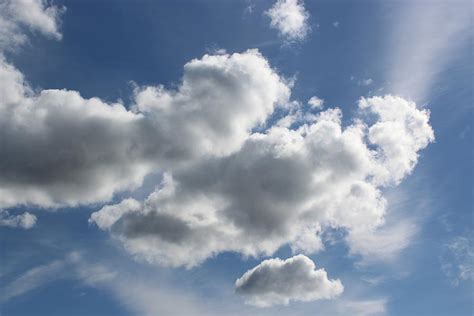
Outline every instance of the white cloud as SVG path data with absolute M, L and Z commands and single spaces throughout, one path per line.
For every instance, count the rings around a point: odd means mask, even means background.
M 289 103 L 291 84 L 279 76 L 258 51 L 250 50 L 239 54 L 206 55 L 185 64 L 183 80 L 175 91 L 161 86 L 136 88 L 131 111 L 119 103 L 107 103 L 97 98 L 85 99 L 76 91 L 48 90 L 37 92 L 30 88 L 19 71 L 2 58 L 0 62 L 0 120 L 2 151 L 0 158 L 0 208 L 32 204 L 44 207 L 69 206 L 107 201 L 117 192 L 138 187 L 146 175 L 158 171 L 167 173 L 163 184 L 144 201 L 130 199 L 103 208 L 91 216 L 90 220 L 119 240 L 130 253 L 149 262 L 166 265 L 192 267 L 221 252 L 234 251 L 251 256 L 270 255 L 287 243 L 295 251 L 313 253 L 324 248 L 319 234 L 330 228 L 342 228 L 348 231 L 347 241 L 355 253 L 370 253 L 356 242 L 374 238 L 357 232 L 363 231 L 377 236 L 384 221 L 386 202 L 380 191 L 384 186 L 398 184 L 416 165 L 419 151 L 434 139 L 427 110 L 417 109 L 415 103 L 391 96 L 361 99 L 358 106 L 370 115 L 375 115 L 375 123 L 367 124 L 364 117 L 343 128 L 340 109 L 329 109 L 317 115 L 307 115 L 301 112 L 298 102 L 291 102 L 289 115 L 278 124 L 260 133 L 251 132 L 267 121 L 277 106 Z M 3 225 L 32 227 L 35 217 L 27 215 L 16 218 L 3 211 Z M 56 22 L 58 9 L 52 9 L 45 15 Z M 36 27 L 41 18 L 21 18 Z M 58 27 L 42 27 L 43 32 L 54 34 Z M 289 1 L 297 6 L 300 13 L 301 3 Z M 304 23 L 308 17 L 303 9 Z M 291 128 L 296 121 L 300 127 Z
M 299 41 L 305 39 L 311 30 L 308 24 L 309 17 L 309 13 L 306 11 L 302 0 L 278 0 L 269 10 L 265 12 L 271 18 L 271 27 L 277 29 L 282 37 L 289 41 Z
M 107 206 L 92 215 L 90 220 L 119 240 L 130 253 L 149 262 L 163 265 L 192 267 L 217 254 L 226 251 L 238 252 L 248 256 L 271 255 L 283 245 L 290 244 L 293 250 L 311 253 L 323 249 L 320 233 L 329 228 L 342 228 L 348 231 L 347 240 L 352 252 L 371 256 L 378 251 L 369 249 L 363 244 L 368 240 L 386 240 L 378 246 L 384 247 L 380 257 L 389 256 L 392 251 L 398 253 L 406 244 L 395 246 L 394 241 L 406 240 L 397 236 L 398 229 L 382 229 L 386 210 L 386 202 L 380 190 L 384 186 L 397 184 L 412 171 L 418 156 L 417 152 L 433 141 L 433 132 L 428 123 L 429 112 L 417 109 L 415 104 L 398 97 L 386 96 L 359 100 L 359 107 L 364 113 L 362 117 L 376 122 L 369 126 L 360 119 L 345 128 L 341 127 L 341 112 L 337 109 L 327 109 L 296 130 L 276 125 L 263 133 L 250 134 L 240 149 L 229 155 L 211 157 L 205 156 L 186 165 L 169 170 L 161 186 L 143 202 L 128 200 L 118 204 Z
M 278 104 L 285 104 L 289 96 L 289 88 L 256 50 L 250 50 L 241 54 L 205 56 L 201 59 L 194 59 L 185 65 L 182 83 L 176 91 L 166 89 L 161 86 L 137 88 L 132 112 L 126 109 L 121 103 L 109 104 L 97 98 L 85 99 L 77 92 L 64 90 L 45 90 L 34 94 L 24 81 L 21 72 L 0 59 L 0 121 L 2 149 L 0 160 L 0 208 L 22 204 L 34 204 L 45 207 L 84 204 L 109 200 L 115 192 L 139 186 L 145 175 L 158 170 L 181 164 L 204 155 L 227 155 L 238 149 L 243 144 L 252 128 L 264 122 Z
M 336 21 L 331 24 L 336 28 L 338 28 L 340 24 L 338 21 Z
M 25 41 L 27 39 L 24 33 L 21 29 L 25 27 L 56 39 L 61 39 L 62 35 L 59 30 L 59 18 L 65 9 L 54 6 L 48 6 L 45 0 L 24 0 L 16 1 L 0 0 L 0 51 L 14 48 Z
M 285 260 L 278 259 L 269 259 L 264 261 L 252 269 L 243 274 L 235 283 L 236 292 L 245 297 L 246 303 L 260 307 L 267 307 L 280 304 L 287 305 L 292 301 L 301 301 L 305 302 L 323 299 L 331 299 L 340 295 L 343 291 L 343 286 L 340 280 L 334 280 L 328 279 L 325 269 L 317 269 L 313 261 L 304 255 L 298 255 Z
M 321 109 L 324 103 L 324 100 L 316 96 L 312 96 L 308 101 L 307 103 L 313 108 L 317 109 Z
M 21 214 L 17 215 L 11 215 L 8 211 L 2 210 L 0 208 L 0 226 L 5 226 L 7 227 L 29 229 L 36 225 L 37 219 L 37 217 L 29 212 L 25 212 Z

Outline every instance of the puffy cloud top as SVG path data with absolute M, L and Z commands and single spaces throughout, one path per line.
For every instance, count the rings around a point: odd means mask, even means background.
M 31 30 L 40 32 L 45 35 L 57 39 L 61 39 L 62 35 L 59 30 L 59 18 L 65 9 L 55 6 L 48 6 L 44 0 L 19 0 L 15 1 L 5 0 L 0 0 L 0 52 L 6 49 L 10 49 L 24 42 L 27 38 L 21 30 L 22 27 L 26 27 Z
M 309 33 L 311 29 L 308 24 L 309 17 L 309 13 L 305 10 L 304 5 L 302 0 L 278 0 L 269 10 L 265 12 L 271 18 L 271 27 L 277 29 L 280 35 L 289 41 L 296 41 L 303 40 Z
M 343 286 L 340 280 L 329 280 L 325 269 L 317 269 L 313 261 L 309 258 L 303 255 L 298 255 L 285 260 L 278 259 L 269 259 L 264 261 L 252 269 L 244 273 L 235 283 L 236 292 L 245 297 L 247 303 L 253 305 L 260 307 L 266 307 L 276 305 L 286 305 L 293 301 L 311 301 L 323 299 L 331 299 L 340 295 L 343 291 Z

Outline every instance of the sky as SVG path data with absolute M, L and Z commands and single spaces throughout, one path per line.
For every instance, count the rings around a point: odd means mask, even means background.
M 473 8 L 471 0 L 436 1 L 314 0 L 157 1 L 0 0 L 0 315 L 428 315 L 453 316 L 474 314 L 473 121 Z

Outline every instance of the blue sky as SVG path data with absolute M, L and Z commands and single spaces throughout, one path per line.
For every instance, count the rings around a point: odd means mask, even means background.
M 472 315 L 473 300 L 473 118 L 472 3 L 468 1 L 243 1 L 17 1 L 0 0 L 0 129 L 0 236 L 0 314 L 10 315 Z M 320 107 L 306 104 L 313 95 L 324 101 Z

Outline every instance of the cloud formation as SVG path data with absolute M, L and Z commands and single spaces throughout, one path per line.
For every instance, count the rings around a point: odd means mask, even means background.
M 245 297 L 246 303 L 260 307 L 266 307 L 276 305 L 287 305 L 292 301 L 301 301 L 305 302 L 323 299 L 331 299 L 340 295 L 343 291 L 343 286 L 340 280 L 332 280 L 328 279 L 325 269 L 317 269 L 313 261 L 304 255 L 298 255 L 285 260 L 278 259 L 269 259 L 264 261 L 252 269 L 244 273 L 235 283 L 236 292 Z
M 348 233 L 346 239 L 353 254 L 372 254 L 363 244 L 376 238 L 384 222 L 386 202 L 381 191 L 386 186 L 398 184 L 416 165 L 419 151 L 434 139 L 427 111 L 416 107 L 414 103 L 392 95 L 359 100 L 360 117 L 347 126 L 342 126 L 342 112 L 336 108 L 305 116 L 290 101 L 291 84 L 279 75 L 256 49 L 241 53 L 206 55 L 185 64 L 183 79 L 175 90 L 159 86 L 137 87 L 129 109 L 120 103 L 108 103 L 96 98 L 85 99 L 76 91 L 50 89 L 37 92 L 30 88 L 19 71 L 2 57 L 0 61 L 0 129 L 1 154 L 0 159 L 0 209 L 21 205 L 48 207 L 74 206 L 109 201 L 115 193 L 140 186 L 145 176 L 153 172 L 164 172 L 163 183 L 144 201 L 127 199 L 115 205 L 106 205 L 89 219 L 122 243 L 135 256 L 155 264 L 192 267 L 221 252 L 232 251 L 251 256 L 271 255 L 283 245 L 289 244 L 295 252 L 314 253 L 324 248 L 320 235 L 327 230 L 343 227 Z M 24 16 L 2 15 L 2 20 L 27 26 L 57 38 L 59 8 L 46 6 L 40 1 L 33 1 L 31 11 Z M 291 24 L 288 34 L 306 34 L 308 15 L 299 1 L 279 1 L 267 13 Z M 28 213 L 16 217 L 2 210 L 2 225 L 30 228 L 37 218 Z M 269 127 L 264 125 L 279 105 L 290 111 L 278 124 Z M 281 6 L 293 9 L 289 18 L 277 14 Z M 4 2 L 7 14 L 18 9 L 14 4 Z M 394 253 L 400 251 L 401 247 L 392 247 Z
M 317 109 L 321 109 L 324 103 L 324 100 L 316 96 L 312 96 L 308 101 L 307 103 L 313 108 Z
M 338 109 L 329 109 L 314 116 L 312 121 L 292 130 L 287 127 L 274 126 L 261 133 L 250 133 L 239 149 L 228 155 L 201 157 L 184 166 L 168 170 L 161 185 L 144 202 L 128 199 L 116 205 L 109 205 L 92 214 L 90 221 L 119 240 L 130 253 L 149 262 L 163 265 L 192 267 L 221 252 L 232 251 L 252 256 L 271 255 L 283 245 L 290 244 L 293 250 L 309 254 L 322 249 L 321 233 L 327 229 L 342 228 L 348 232 L 346 239 L 354 254 L 372 254 L 364 244 L 382 232 L 386 207 L 381 188 L 397 184 L 413 170 L 418 158 L 418 151 L 427 146 L 434 138 L 429 122 L 429 113 L 416 107 L 414 103 L 392 95 L 359 100 L 361 117 L 345 128 L 341 124 L 342 112 Z M 399 252 L 402 247 L 390 247 L 395 252 Z M 363 118 L 372 123 L 364 123 Z
M 27 87 L 19 88 L 23 79 L 23 75 L 12 66 L 5 61 L 4 53 L 7 51 L 13 51 L 28 40 L 25 29 L 35 32 L 39 32 L 47 36 L 59 40 L 63 37 L 59 31 L 60 15 L 64 12 L 65 8 L 60 8 L 56 6 L 48 6 L 44 0 L 17 1 L 0 0 L 0 108 L 0 112 L 2 116 L 8 114 L 1 110 L 12 102 L 19 101 L 19 93 L 29 93 L 32 91 Z M 35 225 L 37 220 L 36 216 L 27 212 L 18 215 L 14 215 L 2 208 L 6 206 L 12 206 L 17 203 L 5 204 L 0 201 L 0 226 L 29 229 Z M 0 136 L 1 153 L 5 160 L 11 159 L 10 153 L 5 150 L 2 136 Z M 4 166 L 0 163 L 0 183 L 1 181 Z M 9 192 L 3 192 L 0 184 L 0 197 Z M 4 116 L 0 121 L 5 121 L 10 118 Z M 8 196 L 2 199 L 10 200 L 11 198 Z M 8 133 L 8 130 L 1 133 Z
M 48 6 L 44 0 L 13 1 L 5 0 L 0 0 L 0 50 L 12 49 L 25 42 L 28 39 L 22 29 L 27 28 L 32 31 L 36 31 L 53 38 L 57 39 L 61 39 L 62 35 L 59 30 L 60 17 L 65 9 L 55 6 Z
M 278 31 L 282 37 L 289 41 L 300 41 L 306 38 L 311 29 L 308 23 L 309 18 L 309 14 L 305 9 L 304 4 L 302 0 L 277 0 L 277 2 L 268 10 L 264 13 L 271 18 L 270 26 Z
M 216 156 L 227 155 L 240 147 L 253 127 L 263 123 L 278 104 L 284 104 L 289 96 L 289 88 L 268 64 L 258 51 L 250 50 L 240 54 L 208 56 L 193 60 L 185 65 L 182 82 L 177 90 L 168 90 L 161 86 L 137 88 L 132 111 L 128 110 L 120 103 L 108 104 L 97 98 L 85 99 L 76 91 L 60 90 L 45 90 L 35 93 L 26 84 L 21 73 L 5 61 L 0 59 L 0 120 L 2 152 L 0 159 L 0 208 L 24 204 L 33 204 L 45 207 L 67 206 L 92 203 L 109 200 L 115 192 L 137 187 L 146 175 L 154 171 L 179 165 L 206 155 Z
M 24 213 L 18 215 L 14 215 L 10 214 L 10 212 L 2 210 L 0 210 L 0 226 L 4 226 L 8 227 L 17 228 L 29 229 L 33 227 L 36 223 L 37 222 L 37 218 L 35 215 L 28 212 L 24 212 Z
M 426 2 L 401 2 L 396 11 L 392 13 L 394 18 L 392 28 L 388 33 L 387 53 L 389 57 L 389 69 L 387 73 L 388 91 L 403 96 L 408 96 L 417 101 L 427 100 L 433 86 L 443 70 L 454 60 L 463 58 L 461 52 L 471 45 L 472 31 L 472 2 L 468 0 L 462 0 L 451 2 L 431 0 Z

